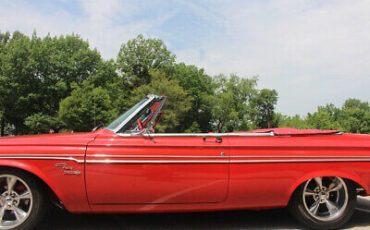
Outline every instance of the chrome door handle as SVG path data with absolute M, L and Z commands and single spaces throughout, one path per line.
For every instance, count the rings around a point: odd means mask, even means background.
M 203 139 L 204 142 L 211 142 L 222 143 L 222 137 L 220 136 L 212 137 L 208 137 L 204 136 Z M 208 139 L 211 139 L 211 140 L 212 141 L 207 141 L 207 137 Z M 213 139 L 210 138 L 215 138 Z
M 82 173 L 78 170 L 76 171 L 64 171 L 64 175 L 77 175 L 77 176 L 81 174 Z

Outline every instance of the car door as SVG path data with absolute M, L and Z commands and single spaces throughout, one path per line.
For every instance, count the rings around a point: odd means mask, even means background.
M 222 202 L 226 197 L 228 188 L 229 168 L 229 161 L 227 156 L 228 148 L 227 139 L 211 137 L 203 137 L 199 135 L 157 134 L 132 136 L 128 135 L 119 135 L 107 130 L 88 145 L 86 156 L 86 186 L 89 204 L 160 204 L 201 203 Z

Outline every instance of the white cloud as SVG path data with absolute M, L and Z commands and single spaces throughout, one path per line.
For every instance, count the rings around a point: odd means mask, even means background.
M 164 1 L 156 0 L 150 1 L 86 0 L 74 1 L 66 0 L 62 3 L 75 7 L 77 12 L 54 6 L 55 2 L 42 5 L 24 1 L 9 1 L 3 0 L 0 6 L 0 30 L 19 31 L 29 34 L 35 29 L 41 37 L 49 32 L 53 35 L 57 35 L 75 32 L 88 39 L 91 45 L 99 50 L 105 58 L 115 58 L 122 43 L 141 33 L 147 36 L 163 38 L 180 61 L 204 67 L 209 74 L 235 73 L 245 77 L 260 75 L 259 87 L 276 88 L 279 93 L 278 111 L 290 114 L 298 113 L 303 114 L 315 110 L 316 106 L 331 102 L 339 106 L 349 97 L 354 97 L 369 101 L 370 71 L 370 0 L 339 0 L 317 1 L 305 0 L 243 1 L 188 1 L 182 0 Z
M 75 33 L 80 35 L 85 39 L 89 40 L 91 46 L 97 48 L 105 58 L 115 58 L 122 43 L 137 36 L 140 32 L 150 37 L 150 31 L 164 21 L 170 13 L 161 15 L 155 18 L 137 18 L 133 20 L 134 15 L 140 11 L 140 5 L 135 4 L 135 1 L 101 0 L 93 1 L 82 0 L 78 1 L 66 1 L 73 5 L 79 5 L 81 12 L 74 14 L 64 9 L 56 9 L 51 6 L 35 6 L 30 3 L 21 1 L 4 1 L 0 7 L 0 29 L 12 31 L 18 30 L 24 33 L 31 34 L 35 29 L 38 35 L 43 36 L 49 33 L 52 35 L 58 35 L 70 33 Z M 121 22 L 122 18 L 126 18 L 122 24 Z
M 370 83 L 370 23 L 370 1 L 315 1 L 295 1 L 279 0 L 277 1 L 242 1 L 237 4 L 228 4 L 220 5 L 215 9 L 224 20 L 225 31 L 222 35 L 197 47 L 205 51 L 199 60 L 194 61 L 207 67 L 207 71 L 214 73 L 237 73 L 244 76 L 260 75 L 260 87 L 274 88 L 278 90 L 280 97 L 277 110 L 290 114 L 298 113 L 302 114 L 315 110 L 317 106 L 332 102 L 339 106 L 349 97 L 355 97 L 368 101 L 370 97 L 369 89 Z M 191 60 L 184 51 L 178 59 Z

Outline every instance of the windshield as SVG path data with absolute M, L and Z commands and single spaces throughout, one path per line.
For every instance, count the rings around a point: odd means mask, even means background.
M 146 100 L 149 100 L 146 98 L 138 103 L 114 121 L 109 125 L 108 124 L 107 129 L 114 130 L 123 122 L 134 112 L 142 105 L 143 105 Z
M 132 120 L 128 121 L 122 128 L 119 132 L 124 133 L 133 133 L 138 132 L 142 129 L 139 126 L 139 122 L 143 128 L 148 128 L 148 132 L 149 130 L 150 132 L 152 127 L 154 130 L 154 125 L 149 123 L 156 117 L 156 116 L 160 109 L 160 105 L 162 104 L 162 101 L 152 101 L 152 103 L 148 104 L 145 108 L 140 111 L 134 116 Z

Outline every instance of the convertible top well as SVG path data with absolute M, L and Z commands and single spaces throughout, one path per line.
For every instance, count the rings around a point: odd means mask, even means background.
M 331 135 L 336 134 L 336 135 L 341 134 L 343 133 L 339 130 L 327 130 L 309 129 L 305 129 L 287 128 L 273 128 L 269 129 L 260 129 L 252 131 L 252 133 L 267 133 L 271 132 L 278 136 L 289 135 L 293 136 L 298 135 Z

